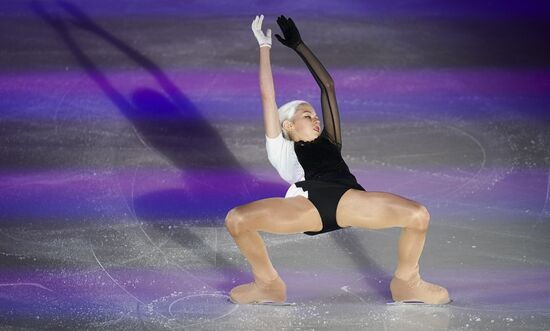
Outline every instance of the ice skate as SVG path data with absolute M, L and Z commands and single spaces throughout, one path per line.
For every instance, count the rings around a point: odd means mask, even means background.
M 418 271 L 418 265 L 416 271 L 410 279 L 406 280 L 394 276 L 390 284 L 390 289 L 394 303 L 389 304 L 421 304 L 440 305 L 452 302 L 449 298 L 448 290 L 443 287 L 422 280 Z
M 279 275 L 277 278 L 267 283 L 261 281 L 257 281 L 237 286 L 230 291 L 230 301 L 239 304 L 253 304 L 276 305 L 293 305 L 293 303 L 285 302 L 287 296 L 286 293 L 286 285 L 280 277 Z

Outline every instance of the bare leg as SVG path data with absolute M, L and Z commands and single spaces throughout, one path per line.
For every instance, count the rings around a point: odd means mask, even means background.
M 242 254 L 244 255 L 251 266 L 253 274 L 255 279 L 268 282 L 278 277 L 278 273 L 273 266 L 263 240 L 257 231 L 245 231 L 237 235 L 232 235 Z
M 399 252 L 398 265 L 394 274 L 397 278 L 407 279 L 417 271 L 419 261 L 425 242 L 427 231 L 423 231 L 412 228 L 402 228 L 399 240 Z
M 423 301 L 433 303 L 445 303 L 449 300 L 447 290 L 439 286 L 422 281 L 419 274 L 419 260 L 424 246 L 430 219 L 429 211 L 421 204 L 394 194 L 382 192 L 367 192 L 351 189 L 342 196 L 337 209 L 337 221 L 340 226 L 354 226 L 372 229 L 380 229 L 394 227 L 402 227 L 398 247 L 399 253 L 398 264 L 390 287 L 395 300 L 402 300 L 408 297 L 414 297 Z
M 424 245 L 429 223 L 429 214 L 426 208 L 417 202 L 390 193 L 380 192 L 367 192 L 355 190 L 348 190 L 342 197 L 338 206 L 337 215 L 337 221 L 340 226 L 350 226 L 363 227 L 371 229 L 380 229 L 396 227 L 402 228 L 399 240 L 399 257 L 395 275 L 405 278 L 411 275 L 418 264 Z
M 301 197 L 291 198 L 273 198 L 260 200 L 232 209 L 226 217 L 226 227 L 252 268 L 255 282 L 238 286 L 231 291 L 230 296 L 235 302 L 242 303 L 258 302 L 263 300 L 272 301 L 284 301 L 286 297 L 286 286 L 271 263 L 264 243 L 258 231 L 282 234 L 300 233 L 306 231 L 319 231 L 323 227 L 320 216 L 313 204 L 307 198 Z

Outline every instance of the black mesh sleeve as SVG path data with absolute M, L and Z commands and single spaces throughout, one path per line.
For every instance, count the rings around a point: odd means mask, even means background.
M 321 63 L 306 45 L 302 42 L 294 49 L 306 64 L 308 68 L 314 77 L 321 90 L 321 100 L 324 128 L 327 132 L 329 139 L 341 149 L 342 142 L 341 139 L 341 133 L 339 113 L 335 92 L 333 79 Z

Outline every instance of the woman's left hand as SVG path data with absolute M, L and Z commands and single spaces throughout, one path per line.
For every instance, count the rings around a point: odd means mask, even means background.
M 275 33 L 275 37 L 284 45 L 295 50 L 298 45 L 302 43 L 302 40 L 299 32 L 296 26 L 291 18 L 286 18 L 282 15 L 278 17 L 277 22 L 283 33 L 285 39 L 282 39 L 280 35 L 276 34 Z

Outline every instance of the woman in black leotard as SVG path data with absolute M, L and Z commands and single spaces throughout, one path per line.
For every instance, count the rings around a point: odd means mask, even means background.
M 292 19 L 281 16 L 276 20 L 285 38 L 275 35 L 281 43 L 295 51 L 304 61 L 320 88 L 324 129 L 320 131 L 320 124 L 312 105 L 302 102 L 294 109 L 290 118 L 280 117 L 276 103 L 270 63 L 270 51 L 272 43 L 270 28 L 265 35 L 261 29 L 263 18 L 257 16 L 251 25 L 260 47 L 260 83 L 267 142 L 278 143 L 284 156 L 278 155 L 286 162 L 292 162 L 292 150 L 288 147 L 292 142 L 295 156 L 303 170 L 305 178 L 294 184 L 303 194 L 278 198 L 263 199 L 233 208 L 226 216 L 226 227 L 251 266 L 255 281 L 235 287 L 230 292 L 230 299 L 236 303 L 279 303 L 286 300 L 286 286 L 272 265 L 259 231 L 281 234 L 303 233 L 315 235 L 347 227 L 359 227 L 373 229 L 402 227 L 399 243 L 399 260 L 390 288 L 394 301 L 415 300 L 433 304 L 442 304 L 450 302 L 448 291 L 443 287 L 423 281 L 420 277 L 418 263 L 424 245 L 430 217 L 426 207 L 416 202 L 391 193 L 381 192 L 367 192 L 350 172 L 340 153 L 342 144 L 338 108 L 333 80 L 324 67 L 302 40 L 299 32 Z M 276 161 L 274 157 L 270 157 L 273 165 Z

